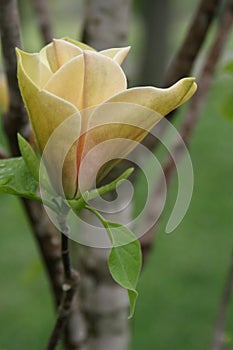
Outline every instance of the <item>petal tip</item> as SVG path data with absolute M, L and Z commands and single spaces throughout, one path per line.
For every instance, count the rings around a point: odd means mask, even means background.
M 196 92 L 197 88 L 196 78 L 194 77 L 187 77 L 189 78 L 185 78 L 187 86 L 187 93 L 185 97 L 189 96 L 188 97 L 187 99 L 191 98 L 194 93 Z
M 21 55 L 24 53 L 20 48 L 16 47 L 15 50 L 17 58 L 21 58 Z

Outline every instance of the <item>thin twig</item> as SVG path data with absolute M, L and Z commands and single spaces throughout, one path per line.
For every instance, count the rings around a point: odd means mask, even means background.
M 214 18 L 215 18 L 216 12 L 222 0 L 201 0 L 196 12 L 190 25 L 188 29 L 182 45 L 173 60 L 166 74 L 165 81 L 165 86 L 169 86 L 173 84 L 178 80 L 190 74 L 192 70 L 195 61 L 200 50 L 203 45 L 208 32 Z
M 72 304 L 76 291 L 76 286 L 74 283 L 73 285 L 68 291 L 64 291 L 61 303 L 59 306 L 58 311 L 58 315 L 52 332 L 46 350 L 54 350 L 61 339 L 62 339 L 65 326 L 71 311 Z
M 64 234 L 62 234 L 62 257 L 64 269 L 65 278 L 69 280 L 71 277 L 70 259 L 69 256 L 69 241 L 66 235 Z
M 211 350 L 223 350 L 224 348 L 224 330 L 226 322 L 227 313 L 230 303 L 233 292 L 233 252 L 231 258 L 229 271 L 226 279 L 224 288 L 221 300 L 219 307 L 213 338 L 213 342 L 212 345 Z
M 33 7 L 34 7 L 38 24 L 44 43 L 46 44 L 52 41 L 53 37 L 52 33 L 52 29 L 50 16 L 49 9 L 49 2 L 46 0 L 32 0 Z
M 78 279 L 78 275 L 76 271 L 71 269 L 70 259 L 69 254 L 69 249 L 68 242 L 69 244 L 69 239 L 67 235 L 69 234 L 69 229 L 66 222 L 65 218 L 60 218 L 59 222 L 61 229 L 61 251 L 63 264 L 64 274 L 64 281 L 62 286 L 63 292 L 61 302 L 58 308 L 58 312 L 56 321 L 48 342 L 47 350 L 54 350 L 61 339 L 62 339 L 65 327 L 72 309 L 72 305 L 77 288 Z
M 196 125 L 200 117 L 200 112 L 203 105 L 212 81 L 214 77 L 214 72 L 224 47 L 227 38 L 231 29 L 233 21 L 233 0 L 229 0 L 226 6 L 213 43 L 206 58 L 198 84 L 198 89 L 191 101 L 188 111 L 180 128 L 180 135 L 187 146 L 189 144 Z M 163 179 L 161 178 L 158 182 L 157 186 L 152 194 L 152 198 L 156 198 L 148 208 L 146 222 L 147 227 L 152 227 L 154 218 L 160 209 L 160 201 L 162 193 L 161 191 Z M 163 166 L 163 175 L 165 178 L 168 185 L 175 171 L 177 164 L 175 165 L 173 160 L 169 155 Z M 147 234 L 142 237 L 141 242 L 145 254 L 144 258 L 145 258 L 150 249 L 151 246 L 154 239 L 154 226 Z M 173 145 L 173 151 L 177 156 L 177 158 L 181 160 L 183 155 L 183 149 L 178 142 Z
M 61 252 L 64 270 L 64 275 L 66 280 L 70 280 L 72 276 L 71 266 L 70 262 L 69 251 L 69 241 L 68 237 L 69 237 L 70 230 L 67 224 L 66 219 L 62 216 L 63 217 L 59 218 L 59 223 L 61 230 Z

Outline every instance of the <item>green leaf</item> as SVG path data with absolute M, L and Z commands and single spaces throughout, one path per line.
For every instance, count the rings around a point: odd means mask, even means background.
M 138 295 L 138 292 L 134 289 L 128 289 L 128 293 L 130 305 L 130 313 L 128 319 L 129 317 L 129 319 L 133 317 L 135 309 L 137 299 Z
M 21 154 L 29 170 L 35 179 L 39 182 L 40 182 L 40 186 L 49 193 L 52 197 L 56 197 L 57 195 L 55 191 L 52 186 L 47 173 L 46 168 L 44 165 L 37 156 L 33 149 L 26 139 L 24 139 L 19 133 L 18 136 L 18 142 Z
M 105 227 L 113 244 L 113 248 L 111 249 L 108 261 L 109 270 L 114 280 L 124 288 L 128 289 L 128 293 L 130 302 L 130 317 L 132 317 L 134 312 L 136 301 L 138 294 L 136 288 L 142 264 L 142 257 L 140 244 L 135 236 L 128 228 L 117 223 L 105 221 Z
M 0 160 L 0 193 L 5 193 L 12 194 L 23 197 L 35 199 L 41 201 L 41 199 L 37 194 L 38 187 L 38 183 L 32 175 L 25 163 L 24 159 L 21 157 L 16 158 L 12 158 L 8 159 Z
M 110 183 L 99 188 L 93 190 L 89 192 L 88 200 L 90 200 L 102 195 L 106 194 L 106 193 L 114 191 L 120 184 L 121 182 L 125 180 L 131 175 L 134 170 L 134 168 L 130 168 L 128 169 L 116 179 Z
M 21 154 L 29 170 L 35 179 L 39 182 L 39 175 L 40 161 L 29 143 L 28 143 L 26 139 L 24 139 L 19 133 L 18 136 L 18 142 Z

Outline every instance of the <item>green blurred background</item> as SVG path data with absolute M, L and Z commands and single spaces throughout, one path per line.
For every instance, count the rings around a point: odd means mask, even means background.
M 233 152 L 233 122 L 225 117 L 221 112 L 224 99 L 233 89 L 233 77 L 224 73 L 224 63 L 233 58 L 233 39 L 229 41 L 210 90 L 190 147 L 190 152 L 193 164 L 195 179 L 193 198 L 187 214 L 178 228 L 170 236 L 163 233 L 176 196 L 176 177 L 173 181 L 153 248 L 140 279 L 139 288 L 140 295 L 132 325 L 132 349 L 186 350 L 204 350 L 210 348 L 216 316 L 232 253 L 233 201 L 233 188 L 232 184 L 233 174 L 232 158 Z M 12 196 L 0 195 L 1 238 L 0 258 L 0 350 L 16 350 L 27 349 L 40 350 L 44 348 L 54 319 L 54 310 L 48 286 L 28 223 L 18 200 Z M 51 1 L 53 24 L 56 37 L 69 36 L 77 39 L 81 32 L 83 7 L 80 1 Z M 169 60 L 179 46 L 195 7 L 195 2 L 176 0 L 172 2 L 172 16 L 169 26 L 167 55 Z M 140 77 L 136 76 L 140 66 L 143 47 L 143 23 L 140 14 L 140 1 L 137 1 L 131 20 L 129 43 L 133 48 L 127 63 L 131 81 L 140 81 Z M 21 1 L 20 6 L 23 24 L 22 31 L 25 50 L 37 51 L 41 46 L 41 42 L 30 5 L 30 1 Z M 233 349 L 233 302 L 231 302 L 225 335 L 226 349 Z M 144 183 L 139 176 L 135 201 L 136 209 L 140 204 L 140 196 L 144 189 Z M 5 144 L 4 136 L 1 130 L 0 138 L 1 144 Z M 185 113 L 181 109 L 180 118 Z

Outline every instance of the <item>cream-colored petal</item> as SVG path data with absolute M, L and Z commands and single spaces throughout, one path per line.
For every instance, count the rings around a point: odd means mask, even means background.
M 104 56 L 99 53 L 88 51 L 84 51 L 84 71 L 85 69 L 84 78 L 82 106 L 78 109 L 82 110 L 82 135 L 79 141 L 78 147 L 77 162 L 79 168 L 83 153 L 83 146 L 85 143 L 85 139 L 86 135 L 85 131 L 87 127 L 89 118 L 91 114 L 93 107 L 101 103 L 117 93 L 126 89 L 126 78 L 120 66 L 110 58 Z
M 111 102 L 125 102 L 137 104 L 151 109 L 164 116 L 170 112 L 178 107 L 192 97 L 196 90 L 197 86 L 195 82 L 195 78 L 185 78 L 180 80 L 172 86 L 168 88 L 143 87 L 133 88 L 126 91 L 115 96 L 108 101 Z
M 18 49 L 16 49 L 18 57 L 20 57 L 20 61 L 24 70 L 29 78 L 30 78 L 37 87 L 40 88 L 51 78 L 52 74 L 50 70 L 48 68 L 40 59 L 40 58 L 39 54 L 30 54 Z
M 77 140 L 79 136 L 81 127 L 81 120 L 78 110 L 71 104 L 63 99 L 59 98 L 48 92 L 38 88 L 27 74 L 22 63 L 22 56 L 20 52 L 18 52 L 18 78 L 20 90 L 27 110 L 28 112 L 39 150 L 42 153 L 49 139 L 53 133 L 64 121 L 73 115 L 77 116 L 78 122 L 76 123 L 76 127 L 68 131 L 64 124 L 64 137 L 58 140 L 57 141 L 57 148 L 53 150 L 53 154 L 47 162 L 46 167 L 56 190 L 60 192 L 59 183 L 59 179 L 56 178 L 60 167 L 60 154 L 70 141 L 68 132 L 77 134 Z M 64 163 L 63 172 L 63 186 L 67 197 L 72 198 L 76 190 L 77 171 L 76 160 L 76 145 L 70 145 L 71 149 L 68 153 Z
M 64 37 L 63 40 L 64 40 L 72 44 L 73 44 L 82 50 L 87 50 L 96 52 L 96 50 L 90 46 L 81 42 L 75 40 L 67 37 Z
M 49 44 L 48 44 L 41 49 L 39 53 L 40 59 L 40 61 L 50 70 L 51 74 L 52 72 L 50 65 L 48 61 L 47 53 L 48 47 L 52 46 L 52 43 L 51 43 Z
M 71 59 L 82 54 L 82 50 L 76 46 L 64 40 L 59 39 L 54 39 L 53 42 L 53 44 L 55 51 L 57 59 L 58 65 L 60 67 L 70 60 Z
M 50 68 L 52 72 L 55 72 L 68 61 L 73 58 L 82 54 L 82 50 L 73 44 L 61 39 L 54 39 L 52 43 L 46 46 L 40 51 L 40 55 L 42 60 L 47 60 L 49 64 Z
M 56 56 L 54 48 L 53 43 L 51 43 L 43 47 L 39 53 L 40 57 L 40 59 L 50 70 L 50 71 L 54 73 L 59 68 L 58 65 Z
M 117 62 L 117 63 L 121 65 L 126 57 L 130 49 L 130 45 L 129 47 L 117 48 L 113 48 L 100 51 L 100 53 L 106 56 L 111 58 Z
M 196 84 L 193 78 L 187 78 L 181 80 L 168 89 L 159 89 L 151 87 L 134 88 L 123 91 L 112 97 L 99 106 L 98 108 L 94 109 L 92 114 L 89 113 L 86 140 L 87 149 L 107 138 L 115 138 L 117 133 L 114 131 L 116 123 L 121 128 L 119 136 L 124 134 L 128 138 L 139 140 L 138 135 L 132 133 L 132 128 L 138 128 L 147 132 L 165 115 L 189 99 L 194 93 L 196 89 Z M 101 132 L 96 132 L 97 129 L 101 129 Z
M 101 165 L 102 167 L 98 175 L 98 179 L 103 178 L 119 160 L 119 158 L 124 158 L 146 135 L 149 131 L 163 116 L 150 109 L 132 103 L 118 102 L 105 102 L 93 111 L 89 118 L 86 134 L 81 137 L 82 143 L 82 153 L 77 163 L 78 164 L 80 181 L 79 186 L 83 186 L 85 190 L 92 185 L 98 170 Z M 111 165 L 105 164 L 104 163 L 111 161 Z M 87 169 L 89 169 L 89 175 L 87 175 Z
M 84 67 L 85 71 L 84 76 L 83 102 L 82 107 L 83 109 L 91 107 L 99 104 L 108 99 L 115 94 L 126 89 L 127 83 L 125 75 L 123 71 L 119 65 L 111 59 L 99 53 L 88 51 L 84 51 Z
M 189 99 L 194 93 L 196 89 L 196 85 L 193 78 L 188 78 L 180 81 L 168 89 L 158 89 L 149 87 L 129 89 L 114 96 L 94 110 L 92 114 L 88 119 L 87 133 L 83 138 L 82 155 L 79 161 L 79 175 L 83 184 L 89 168 L 89 179 L 90 183 L 86 182 L 87 187 L 94 181 L 99 166 L 111 160 L 111 162 L 104 165 L 98 175 L 99 179 L 103 178 L 119 160 L 119 158 L 123 158 L 134 149 L 137 144 L 145 137 L 154 125 L 165 115 Z
M 44 87 L 45 90 L 50 92 L 59 97 L 60 97 L 76 106 L 79 110 L 82 105 L 83 88 L 84 80 L 84 62 L 83 55 L 79 55 L 79 56 L 72 59 L 65 64 L 58 70 L 56 72 L 47 83 Z

